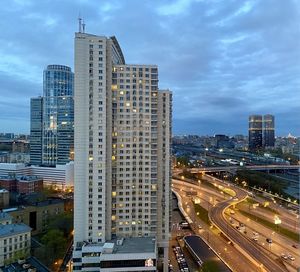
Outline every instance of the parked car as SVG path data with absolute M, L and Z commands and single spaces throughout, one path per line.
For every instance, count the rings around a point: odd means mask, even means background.
M 295 259 L 293 256 L 289 254 L 288 257 L 291 261 L 294 261 Z

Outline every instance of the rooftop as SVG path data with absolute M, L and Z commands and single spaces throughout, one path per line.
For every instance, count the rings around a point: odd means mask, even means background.
M 8 220 L 12 219 L 12 216 L 5 212 L 0 212 L 0 222 L 3 220 Z
M 115 242 L 114 253 L 132 253 L 151 252 L 155 252 L 155 249 L 156 239 L 152 237 L 133 237 L 129 238 L 124 238 L 123 243 L 122 245 L 117 245 L 117 240 L 107 241 L 114 244 Z
M 34 257 L 31 257 L 26 260 L 27 265 L 28 264 L 30 264 L 30 268 L 36 268 L 38 272 L 50 272 L 50 270 Z M 0 271 L 9 272 L 24 272 L 28 271 L 28 269 L 24 269 L 21 265 L 16 262 L 16 263 L 11 264 L 2 268 L 2 271 L 0 268 Z
M 0 180 L 5 181 L 3 180 L 12 181 L 18 180 L 16 181 L 20 182 L 26 182 L 38 180 L 41 180 L 41 178 L 37 176 L 33 175 L 19 176 L 6 175 L 4 176 L 0 176 Z
M 20 224 L 16 224 L 0 225 L 0 237 L 2 238 L 4 237 L 26 232 L 30 232 L 31 230 L 32 229 L 28 226 L 22 223 Z
M 107 241 L 104 243 L 85 243 L 82 247 L 82 251 L 85 252 L 89 252 L 91 249 L 91 247 L 97 248 L 97 251 L 102 252 L 104 253 L 106 250 L 106 254 L 110 254 L 109 250 L 113 250 L 112 254 L 121 253 L 155 253 L 156 247 L 156 239 L 153 237 L 129 237 L 131 238 L 115 239 Z M 122 242 L 118 244 L 118 241 L 120 241 L 123 240 L 123 244 Z M 80 250 L 80 245 L 79 248 Z M 93 251 L 95 250 L 94 248 Z

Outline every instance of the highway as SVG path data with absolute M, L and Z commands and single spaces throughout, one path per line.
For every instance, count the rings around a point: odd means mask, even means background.
M 284 266 L 272 258 L 267 254 L 262 251 L 261 247 L 259 247 L 250 240 L 244 236 L 235 228 L 230 225 L 226 220 L 224 215 L 224 211 L 230 206 L 234 204 L 242 201 L 246 199 L 248 195 L 245 191 L 236 188 L 232 190 L 236 191 L 236 197 L 239 200 L 237 201 L 231 199 L 220 202 L 210 209 L 209 214 L 210 219 L 213 224 L 217 227 L 233 242 L 241 247 L 244 251 L 255 259 L 263 270 L 269 271 L 284 272 L 288 271 Z
M 227 222 L 223 214 L 225 209 L 233 203 L 237 203 L 243 200 L 247 197 L 247 192 L 235 187 L 230 187 L 237 193 L 238 202 L 231 199 L 220 202 L 212 207 L 209 212 L 210 218 L 214 225 L 218 228 L 231 240 L 243 250 L 246 255 L 250 255 L 258 267 L 258 271 L 277 271 L 279 272 L 288 271 L 284 265 L 279 261 L 273 259 L 274 255 L 266 250 L 262 249 L 262 247 L 256 244 L 250 239 L 234 228 Z M 195 185 L 184 182 L 188 188 L 189 187 L 193 188 Z M 182 181 L 175 181 L 177 182 L 173 185 L 182 183 Z M 278 259 L 280 260 L 280 256 Z M 216 181 L 218 183 L 220 182 Z

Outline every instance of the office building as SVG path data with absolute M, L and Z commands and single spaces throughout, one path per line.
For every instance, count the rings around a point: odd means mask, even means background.
M 263 123 L 262 116 L 260 115 L 253 115 L 249 116 L 249 149 L 252 150 L 252 151 L 261 149 L 263 146 L 263 126 L 262 121 Z
M 46 167 L 32 166 L 34 165 L 29 166 L 21 163 L 0 163 L 0 176 L 9 176 L 13 177 L 18 176 L 37 176 L 43 180 L 43 186 L 51 186 L 55 188 L 62 189 L 67 189 L 73 187 L 74 181 L 74 162 L 70 162 L 64 165 L 56 165 L 56 167 Z
M 275 119 L 273 115 L 268 114 L 263 116 L 261 115 L 253 115 L 249 116 L 249 149 L 253 151 L 258 150 L 263 148 L 267 148 L 274 147 L 275 145 L 275 123 L 274 119 Z
M 275 146 L 275 119 L 273 115 L 268 114 L 263 116 L 264 134 L 264 147 L 270 148 Z
M 71 68 L 63 65 L 48 65 L 46 70 L 44 70 L 43 85 L 43 97 L 33 98 L 31 100 L 31 157 L 30 161 L 32 165 L 54 166 L 58 164 L 65 164 L 72 160 L 73 160 L 74 138 L 74 105 L 73 94 L 74 76 L 71 70 Z
M 31 98 L 30 107 L 30 163 L 33 165 L 41 165 L 42 163 L 42 144 L 43 122 L 43 99 L 42 97 L 38 97 L 36 98 Z
M 125 239 L 125 244 L 132 244 L 136 238 L 144 239 L 145 243 L 153 243 L 155 247 L 149 260 L 147 254 L 138 262 L 130 261 L 123 256 L 110 258 L 118 261 L 105 264 L 107 271 L 137 271 L 154 270 L 163 264 L 166 272 L 168 261 L 168 245 L 170 226 L 170 204 L 171 200 L 170 185 L 171 158 L 170 153 L 172 98 L 171 91 L 158 91 L 158 68 L 154 65 L 127 65 L 120 47 L 115 37 L 110 38 L 78 32 L 75 36 L 75 152 L 74 207 L 74 240 L 73 267 L 74 271 L 88 271 L 92 266 L 94 271 L 100 271 L 101 262 L 97 254 L 102 254 L 108 246 L 117 248 L 120 240 Z M 153 252 L 157 254 L 157 258 L 153 258 Z M 87 247 L 90 251 L 85 253 Z M 112 250 L 112 255 L 117 251 Z

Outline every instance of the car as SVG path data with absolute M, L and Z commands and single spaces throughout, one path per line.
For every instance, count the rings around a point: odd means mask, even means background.
M 253 240 L 257 242 L 258 241 L 258 237 L 257 236 L 253 236 L 255 237 L 252 237 L 252 241 Z
M 202 226 L 200 225 L 198 225 L 198 229 L 202 229 Z
M 272 239 L 270 238 L 266 238 L 266 240 L 270 245 L 272 243 Z
M 287 260 L 288 258 L 288 256 L 286 254 L 282 253 L 281 256 L 283 259 Z
M 21 266 L 25 269 L 30 268 L 31 265 L 29 263 L 25 263 Z
M 253 236 L 258 236 L 260 235 L 256 232 L 253 232 Z
M 295 259 L 292 255 L 288 254 L 290 255 L 287 256 L 288 258 L 289 259 L 292 261 L 296 260 Z
M 299 246 L 295 244 L 294 244 L 291 246 L 297 249 L 299 248 Z

